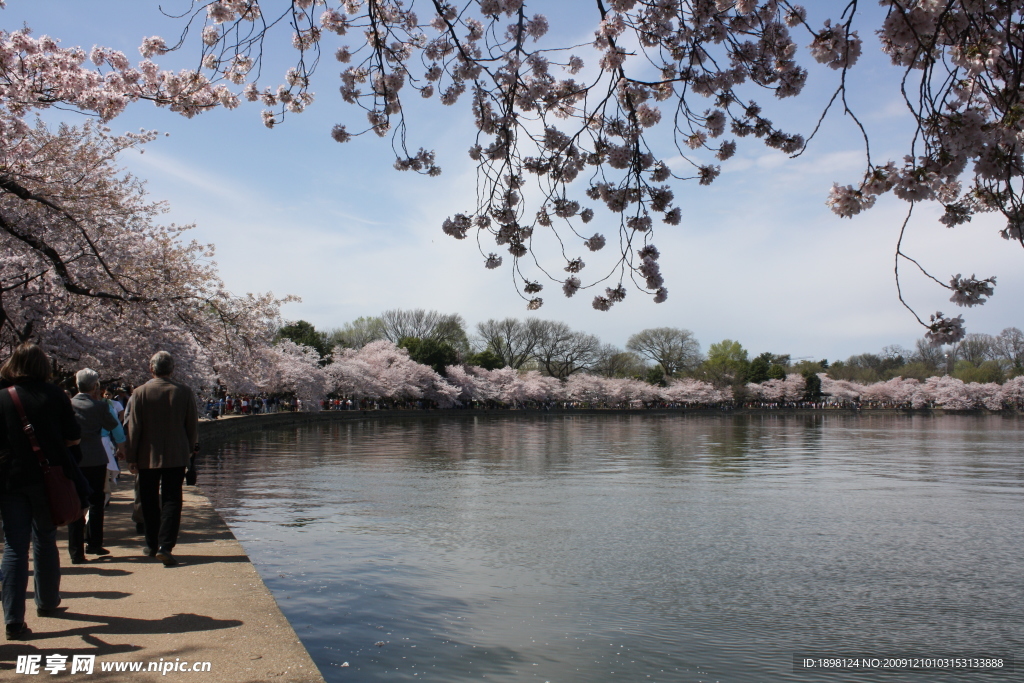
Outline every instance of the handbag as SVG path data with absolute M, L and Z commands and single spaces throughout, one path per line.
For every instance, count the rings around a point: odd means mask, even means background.
M 38 460 L 43 473 L 44 485 L 47 493 L 50 512 L 54 525 L 60 527 L 80 519 L 84 513 L 74 482 L 66 476 L 62 467 L 51 465 L 43 453 L 35 433 L 35 429 L 29 421 L 15 387 L 11 385 L 8 390 L 22 421 L 23 429 Z

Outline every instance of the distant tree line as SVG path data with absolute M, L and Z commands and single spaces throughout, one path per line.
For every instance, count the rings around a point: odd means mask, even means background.
M 280 327 L 277 337 L 315 350 L 326 366 L 336 348 L 357 350 L 384 339 L 407 351 L 410 359 L 446 376 L 448 367 L 458 365 L 494 370 L 505 368 L 528 371 L 563 380 L 580 373 L 608 378 L 640 380 L 665 387 L 669 380 L 689 378 L 706 382 L 718 388 L 731 387 L 738 400 L 743 398 L 750 385 L 783 380 L 796 373 L 804 378 L 808 393 L 813 395 L 823 373 L 830 379 L 866 383 L 883 382 L 896 378 L 922 380 L 936 376 L 949 376 L 967 383 L 1000 383 L 1024 373 L 1024 333 L 1012 326 L 995 335 L 971 333 L 955 344 L 938 347 L 921 338 L 912 350 L 896 345 L 886 346 L 878 353 L 861 353 L 840 361 L 793 359 L 790 354 L 764 352 L 752 358 L 739 341 L 727 339 L 709 345 L 706 354 L 691 331 L 673 327 L 648 328 L 630 336 L 624 349 L 602 342 L 596 335 L 571 329 L 565 322 L 536 319 L 490 319 L 477 324 L 471 334 L 462 315 L 434 311 L 392 309 L 374 317 L 361 317 L 338 328 L 317 331 L 313 325 L 302 320 Z

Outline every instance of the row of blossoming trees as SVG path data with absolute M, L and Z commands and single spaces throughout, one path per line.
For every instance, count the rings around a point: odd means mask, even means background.
M 315 350 L 284 339 L 271 350 L 273 372 L 249 389 L 292 392 L 313 410 L 327 394 L 358 400 L 392 402 L 423 401 L 443 407 L 478 404 L 517 407 L 557 403 L 588 408 L 711 407 L 735 405 L 733 390 L 690 378 L 669 380 L 665 387 L 635 379 L 618 379 L 580 373 L 563 380 L 532 370 L 521 371 L 509 367 L 493 370 L 472 366 L 447 366 L 445 378 L 427 366 L 412 361 L 407 351 L 386 340 L 373 341 L 359 349 L 336 348 L 331 361 L 323 366 Z M 862 406 L 888 408 L 914 408 L 937 407 L 954 410 L 1024 408 L 1024 375 L 1002 383 L 966 383 L 953 377 L 931 377 L 924 381 L 900 378 L 868 384 L 830 378 L 826 373 L 819 373 L 820 392 L 809 393 L 808 380 L 793 372 L 784 378 L 746 385 L 747 405 Z

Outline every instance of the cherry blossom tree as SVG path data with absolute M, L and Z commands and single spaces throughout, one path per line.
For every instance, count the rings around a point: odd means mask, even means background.
M 974 407 L 983 407 L 992 411 L 998 411 L 1003 409 L 1004 401 L 1004 396 L 1001 385 L 992 382 L 986 383 L 975 383 L 973 382 L 966 385 L 967 394 L 973 402 Z
M 614 380 L 609 380 L 595 375 L 583 374 L 578 374 L 570 376 L 566 383 L 566 397 L 570 400 L 576 401 L 596 407 L 600 403 L 609 402 L 609 389 L 613 384 Z
M 835 380 L 824 373 L 819 373 L 818 376 L 821 381 L 821 390 L 822 394 L 830 396 L 842 403 L 858 401 L 865 391 L 865 387 L 861 383 L 845 380 Z
M 63 126 L 53 133 L 40 123 L 30 128 L 16 126 L 0 129 L 0 305 L 0 344 L 6 352 L 24 340 L 38 340 L 66 371 L 86 365 L 102 368 L 105 376 L 136 381 L 147 377 L 148 358 L 160 347 L 177 357 L 177 374 L 197 386 L 211 386 L 215 379 L 239 383 L 261 363 L 260 351 L 267 346 L 279 320 L 280 300 L 270 295 L 233 296 L 225 290 L 212 263 L 213 247 L 184 240 L 189 227 L 161 226 L 155 221 L 165 208 L 149 199 L 138 179 L 119 171 L 115 158 L 153 138 L 150 132 L 114 136 L 98 125 Z
M 792 372 L 784 379 L 770 379 L 760 383 L 747 383 L 746 388 L 752 398 L 770 402 L 795 402 L 802 399 L 806 380 L 800 375 Z
M 1002 385 L 1002 398 L 1005 403 L 1019 410 L 1024 409 L 1024 374 L 1013 378 L 1009 380 Z
M 451 384 L 459 389 L 456 399 L 464 402 L 497 400 L 500 395 L 496 384 L 487 377 L 478 375 L 473 372 L 474 368 L 458 365 L 446 366 L 446 380 Z
M 608 378 L 583 373 L 572 375 L 567 381 L 565 387 L 566 398 L 595 406 L 603 406 L 611 408 L 637 408 L 666 400 L 665 393 L 660 387 L 638 380 L 626 378 Z
M 744 139 L 750 138 L 788 154 L 801 154 L 819 129 L 797 132 L 768 118 L 759 98 L 792 99 L 801 96 L 811 66 L 835 73 L 835 90 L 821 118 L 836 108 L 864 136 L 865 168 L 862 177 L 833 187 L 827 201 L 837 216 L 850 217 L 868 209 L 888 192 L 908 203 L 908 215 L 922 201 L 941 204 L 945 227 L 962 225 L 984 211 L 1002 214 L 1004 239 L 1024 245 L 1024 164 L 1018 139 L 1024 126 L 1020 96 L 1022 0 L 885 0 L 879 26 L 856 0 L 813 4 L 814 15 L 788 0 L 600 0 L 571 14 L 575 23 L 589 15 L 593 33 L 580 45 L 566 39 L 579 23 L 559 29 L 521 0 L 419 0 L 197 0 L 181 18 L 179 39 L 144 38 L 137 66 L 116 50 L 96 48 L 87 54 L 20 31 L 0 34 L 0 135 L 24 134 L 26 113 L 57 103 L 93 112 L 107 122 L 134 101 L 147 100 L 190 116 L 215 106 L 236 107 L 241 99 L 263 103 L 263 121 L 272 128 L 313 103 L 313 75 L 326 53 L 341 63 L 340 98 L 355 113 L 329 131 L 338 143 L 366 133 L 391 138 L 396 170 L 440 174 L 435 152 L 410 144 L 404 97 L 415 96 L 470 108 L 478 132 L 468 151 L 478 166 L 477 202 L 448 217 L 441 229 L 456 239 L 476 236 L 486 268 L 500 267 L 507 250 L 515 280 L 530 309 L 540 308 L 546 279 L 571 297 L 583 288 L 598 288 L 591 305 L 603 311 L 625 298 L 630 282 L 659 302 L 669 295 L 654 242 L 656 224 L 678 225 L 684 218 L 675 195 L 682 181 L 711 184 Z M 880 48 L 902 76 L 900 92 L 916 126 L 900 160 L 876 159 L 847 87 L 865 48 L 861 33 L 877 33 Z M 995 277 L 952 275 L 947 284 L 904 251 L 905 221 L 896 240 L 896 266 L 912 264 L 952 293 L 951 302 L 970 308 L 994 294 Z M 963 318 L 936 313 L 921 322 L 933 344 L 957 342 L 964 335 Z M 151 59 L 177 49 L 195 50 L 200 66 L 175 73 L 160 70 Z M 587 278 L 584 255 L 618 244 L 613 265 Z M 272 63 L 262 49 L 278 40 L 295 49 L 289 68 Z M 617 236 L 590 231 L 596 208 L 617 215 Z M 539 254 L 539 233 L 552 233 L 559 248 Z
M 609 378 L 615 382 L 615 391 L 610 392 L 609 402 L 618 405 L 627 405 L 634 408 L 641 407 L 666 400 L 666 394 L 661 388 L 643 381 L 631 378 Z
M 520 387 L 519 372 L 513 368 L 509 367 L 493 370 L 487 370 L 483 368 L 473 367 L 465 369 L 473 376 L 477 378 L 480 389 L 480 393 L 468 396 L 472 400 L 486 401 L 491 400 L 509 403 L 521 400 L 525 394 Z
M 1011 382 L 1004 386 L 993 383 L 967 383 L 949 376 L 931 377 L 919 384 L 911 398 L 911 407 L 920 408 L 932 405 L 949 410 L 972 410 L 983 408 L 994 411 L 1002 410 L 1007 402 L 1013 406 L 1018 383 Z
M 325 367 L 328 391 L 353 398 L 401 400 L 413 400 L 424 399 L 436 402 L 443 407 L 451 406 L 460 394 L 460 388 L 447 382 L 429 367 L 412 361 L 409 357 L 408 351 L 387 340 L 377 340 L 357 350 L 336 347 L 332 362 Z
M 321 370 L 314 350 L 285 341 L 278 344 L 264 360 L 273 370 L 257 388 L 261 390 L 301 393 L 304 402 L 314 406 L 326 390 L 349 397 L 379 400 L 431 400 L 443 407 L 480 402 L 514 408 L 566 402 L 575 407 L 616 409 L 664 406 L 711 407 L 733 403 L 732 388 L 719 389 L 710 383 L 688 378 L 670 380 L 666 388 L 635 379 L 611 378 L 580 372 L 565 379 L 507 367 L 495 371 L 473 366 L 447 365 L 445 379 L 426 366 L 412 361 L 406 351 L 383 339 L 358 350 L 336 348 L 333 362 Z M 1002 384 L 967 383 L 951 377 L 933 377 L 924 382 L 900 378 L 868 384 L 832 379 L 820 373 L 822 393 L 841 405 L 853 402 L 874 408 L 937 407 L 949 410 L 1001 410 L 1007 405 L 1020 408 L 1024 403 L 1024 376 Z M 746 385 L 749 399 L 756 402 L 797 404 L 803 399 L 807 381 L 801 374 L 791 373 L 784 378 Z
M 298 344 L 289 339 L 281 339 L 274 346 L 263 349 L 261 354 L 264 362 L 264 373 L 255 381 L 252 389 L 241 387 L 242 392 L 247 389 L 271 393 L 291 394 L 300 399 L 303 411 L 320 411 L 320 401 L 326 396 L 330 377 L 320 365 L 321 357 L 318 351 L 311 347 Z
M 887 404 L 897 406 L 909 405 L 920 383 L 917 379 L 896 377 L 887 381 L 870 384 L 863 389 L 861 396 L 863 400 L 873 402 L 877 404 Z
M 921 384 L 918 391 L 915 395 L 913 402 L 915 406 L 924 405 L 926 401 L 941 407 L 953 410 L 969 410 L 975 407 L 975 403 L 969 395 L 964 381 L 947 376 L 929 378 Z
M 731 401 L 732 397 L 731 388 L 716 389 L 712 384 L 692 379 L 686 379 L 670 381 L 663 393 L 668 401 L 681 404 L 712 404 Z
M 835 5 L 838 15 L 812 27 L 803 8 L 785 1 L 728 0 L 655 3 L 621 0 L 597 1 L 592 44 L 573 47 L 547 41 L 548 19 L 530 12 L 523 0 L 483 0 L 456 5 L 432 2 L 422 22 L 413 3 L 349 0 L 338 5 L 299 0 L 281 6 L 300 56 L 281 87 L 259 91 L 250 81 L 246 97 L 263 102 L 268 126 L 306 105 L 315 58 L 328 34 L 343 36 L 336 58 L 343 63 L 341 98 L 366 111 L 367 125 L 356 131 L 394 136 L 398 169 L 439 174 L 433 151 L 406 149 L 402 90 L 453 105 L 464 96 L 471 103 L 480 135 L 469 154 L 479 162 L 479 202 L 473 211 L 449 217 L 443 228 L 458 239 L 475 230 L 509 251 L 531 308 L 540 307 L 542 284 L 522 274 L 518 261 L 529 254 L 534 230 L 554 230 L 561 241 L 596 251 L 606 244 L 606 236 L 584 232 L 596 204 L 620 215 L 621 258 L 615 272 L 591 280 L 589 286 L 612 277 L 615 285 L 593 299 L 595 308 L 606 309 L 626 295 L 622 280 L 633 278 L 659 302 L 668 296 L 652 241 L 655 216 L 672 225 L 681 221 L 670 180 L 692 179 L 708 185 L 737 147 L 733 139 L 720 140 L 727 129 L 738 138 L 751 136 L 788 153 L 800 153 L 806 144 L 802 135 L 784 131 L 766 118 L 751 93 L 759 90 L 783 99 L 800 95 L 808 73 L 798 60 L 796 30 L 805 32 L 810 57 L 839 74 L 834 101 L 860 126 L 846 95 L 846 76 L 862 54 L 857 0 Z M 834 187 L 828 202 L 839 216 L 851 216 L 871 206 L 879 195 L 890 192 L 910 203 L 938 200 L 945 208 L 942 223 L 953 227 L 984 211 L 1000 211 L 1007 219 L 1004 237 L 1021 243 L 1018 134 L 1020 117 L 1013 114 L 1020 66 L 1014 47 L 1019 33 L 1021 2 L 884 0 L 888 10 L 879 32 L 882 49 L 903 72 L 907 105 L 919 125 L 903 162 L 876 163 L 869 152 L 862 182 Z M 216 0 L 192 17 L 202 22 L 203 52 L 212 73 L 241 82 L 267 29 L 256 28 L 237 41 L 239 26 L 257 20 L 256 2 Z M 947 284 L 957 305 L 973 306 L 991 296 L 996 279 L 955 276 Z M 564 276 L 551 276 L 569 297 L 584 286 L 579 274 L 585 265 L 578 248 L 565 249 Z M 955 342 L 962 334 L 962 318 L 936 314 L 925 324 L 934 343 Z M 675 143 L 668 151 L 652 141 L 654 131 L 668 125 Z M 524 186 L 531 175 L 538 182 L 541 200 L 527 208 Z M 665 161 L 680 153 L 693 171 L 676 174 Z M 341 142 L 353 135 L 340 123 L 331 134 Z M 502 257 L 486 254 L 487 267 L 498 267 Z M 364 39 L 349 42 L 343 37 L 359 29 Z M 914 261 L 902 251 L 902 232 L 896 259 Z
M 564 395 L 564 385 L 558 378 L 542 374 L 536 370 L 530 370 L 520 374 L 517 382 L 512 385 L 517 390 L 513 400 L 520 402 L 530 401 L 535 402 L 542 402 L 562 399 Z

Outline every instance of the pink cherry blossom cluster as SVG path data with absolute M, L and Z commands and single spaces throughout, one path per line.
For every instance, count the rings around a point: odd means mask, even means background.
M 39 122 L 34 128 L 4 129 L 5 143 L 0 149 L 0 349 L 7 351 L 24 340 L 37 341 L 65 371 L 90 366 L 101 370 L 104 378 L 137 382 L 147 377 L 147 361 L 156 349 L 166 349 L 176 357 L 177 375 L 195 386 L 210 386 L 218 376 L 233 384 L 253 373 L 279 319 L 280 300 L 270 295 L 235 296 L 226 291 L 212 263 L 213 247 L 186 240 L 187 226 L 161 226 L 154 221 L 166 208 L 146 196 L 142 182 L 119 169 L 118 156 L 154 138 L 151 131 L 114 136 L 101 125 L 63 126 L 55 134 Z
M 578 237 L 574 225 L 594 219 L 594 208 L 585 205 L 584 196 L 621 215 L 620 230 L 624 244 L 649 243 L 657 215 L 668 225 L 680 225 L 683 216 L 666 181 L 679 177 L 647 147 L 646 133 L 670 124 L 681 143 L 676 150 L 695 170 L 691 178 L 708 185 L 721 173 L 718 165 L 691 155 L 707 150 L 720 162 L 735 154 L 735 140 L 719 140 L 730 126 L 737 137 L 757 136 L 771 147 L 792 153 L 803 148 L 803 137 L 781 131 L 762 115 L 760 105 L 738 91 L 746 83 L 784 98 L 800 93 L 807 73 L 795 60 L 796 45 L 789 28 L 800 25 L 806 13 L 801 8 L 773 1 L 710 2 L 689 0 L 676 4 L 618 1 L 599 7 L 592 45 L 579 47 L 578 54 L 549 42 L 550 26 L 546 16 L 527 12 L 523 0 L 475 0 L 463 4 L 400 2 L 396 0 L 326 0 L 271 3 L 242 0 L 207 0 L 189 21 L 200 23 L 202 63 L 212 79 L 245 83 L 272 27 L 286 25 L 298 59 L 278 88 L 259 91 L 253 81 L 244 86 L 247 99 L 265 103 L 264 122 L 271 127 L 311 102 L 310 78 L 328 36 L 345 42 L 332 51 L 341 64 L 341 99 L 364 110 L 366 125 L 338 124 L 330 133 L 340 143 L 367 132 L 382 136 L 394 132 L 400 150 L 395 168 L 434 175 L 441 171 L 431 151 L 405 151 L 402 95 L 411 91 L 450 106 L 467 97 L 479 133 L 469 155 L 480 163 L 482 184 L 476 211 L 445 220 L 443 231 L 462 240 L 471 229 L 487 233 L 518 262 L 529 253 L 535 228 L 554 231 L 561 238 Z M 852 65 L 861 46 L 856 36 L 828 24 L 811 48 L 816 58 L 836 68 Z M 607 310 L 628 273 L 638 273 L 656 302 L 665 301 L 668 292 L 651 264 L 622 251 L 618 286 L 594 305 Z M 542 191 L 539 207 L 527 207 L 521 188 L 531 175 Z M 586 285 L 576 270 L 560 282 L 567 297 Z M 532 309 L 543 303 L 535 294 L 536 280 L 519 280 Z M 148 38 L 143 51 L 155 55 L 169 49 L 164 40 Z M 593 251 L 603 247 L 606 239 L 599 234 L 576 242 Z M 589 64 L 598 70 L 584 81 L 575 79 Z M 490 253 L 485 266 L 498 267 L 499 259 Z M 654 80 L 646 71 L 652 62 L 660 73 Z M 711 109 L 695 100 L 712 100 Z M 677 115 L 663 116 L 664 105 Z M 567 264 L 580 258 L 569 252 Z
M 1024 245 L 1021 229 L 1021 180 L 1024 175 L 1020 139 L 1024 129 L 1024 111 L 1018 103 L 1024 56 L 1019 51 L 1024 2 L 949 1 L 881 0 L 888 10 L 879 34 L 882 48 L 894 65 L 906 69 L 903 91 L 907 94 L 907 104 L 917 123 L 915 153 L 907 156 L 899 169 L 892 161 L 880 167 L 870 163 L 859 187 L 834 185 L 828 203 L 839 216 L 851 216 L 872 206 L 876 197 L 890 191 L 907 202 L 936 201 L 946 210 L 940 221 L 949 228 L 968 222 L 975 213 L 999 211 L 1007 220 L 1001 236 Z M 952 301 L 963 306 L 979 305 L 993 293 L 995 279 L 961 281 L 957 275 L 951 284 Z M 934 315 L 931 323 L 923 323 L 935 339 L 956 339 L 963 325 Z M 829 35 L 829 44 L 840 45 L 843 39 Z M 845 41 L 854 37 L 846 23 Z
M 821 392 L 842 403 L 853 403 L 868 402 L 882 407 L 913 408 L 939 407 L 951 410 L 972 410 L 981 408 L 996 411 L 1009 407 L 1019 409 L 1024 408 L 1024 376 L 1015 377 L 1001 385 L 994 383 L 967 383 L 949 376 L 931 377 L 922 382 L 916 379 L 894 378 L 890 380 L 866 385 L 846 380 L 833 380 L 823 373 L 818 375 L 821 380 Z
M 399 348 L 391 341 L 381 340 L 370 343 L 358 350 L 340 348 L 335 350 L 333 361 L 323 369 L 330 391 L 352 398 L 391 399 L 428 399 L 444 406 L 452 405 L 458 393 L 455 388 L 433 370 L 410 359 L 407 350 Z
M 102 122 L 109 121 L 121 113 L 128 104 L 140 100 L 148 100 L 189 117 L 214 107 L 236 108 L 240 100 L 223 84 L 216 84 L 198 71 L 184 70 L 177 73 L 159 69 L 148 57 L 165 52 L 167 48 L 162 39 L 155 37 L 147 38 L 140 49 L 145 59 L 134 67 L 122 51 L 94 47 L 88 55 L 81 48 L 61 48 L 58 41 L 47 36 L 33 38 L 28 28 L 12 32 L 0 31 L 0 142 L 6 145 L 27 130 L 25 118 L 36 111 L 58 105 L 74 107 L 97 114 Z
M 953 318 L 947 318 L 940 312 L 930 316 L 930 323 L 924 337 L 934 346 L 940 346 L 946 344 L 953 344 L 963 339 L 966 333 L 962 316 L 957 316 Z
M 803 399 L 806 381 L 800 374 L 790 373 L 783 379 L 769 379 L 762 383 L 747 383 L 746 388 L 751 399 L 767 402 L 797 402 Z
M 969 278 L 961 278 L 959 273 L 950 280 L 950 287 L 954 293 L 950 300 L 960 306 L 968 307 L 983 304 L 986 298 L 993 296 L 995 284 L 995 276 L 980 281 L 973 275 Z

